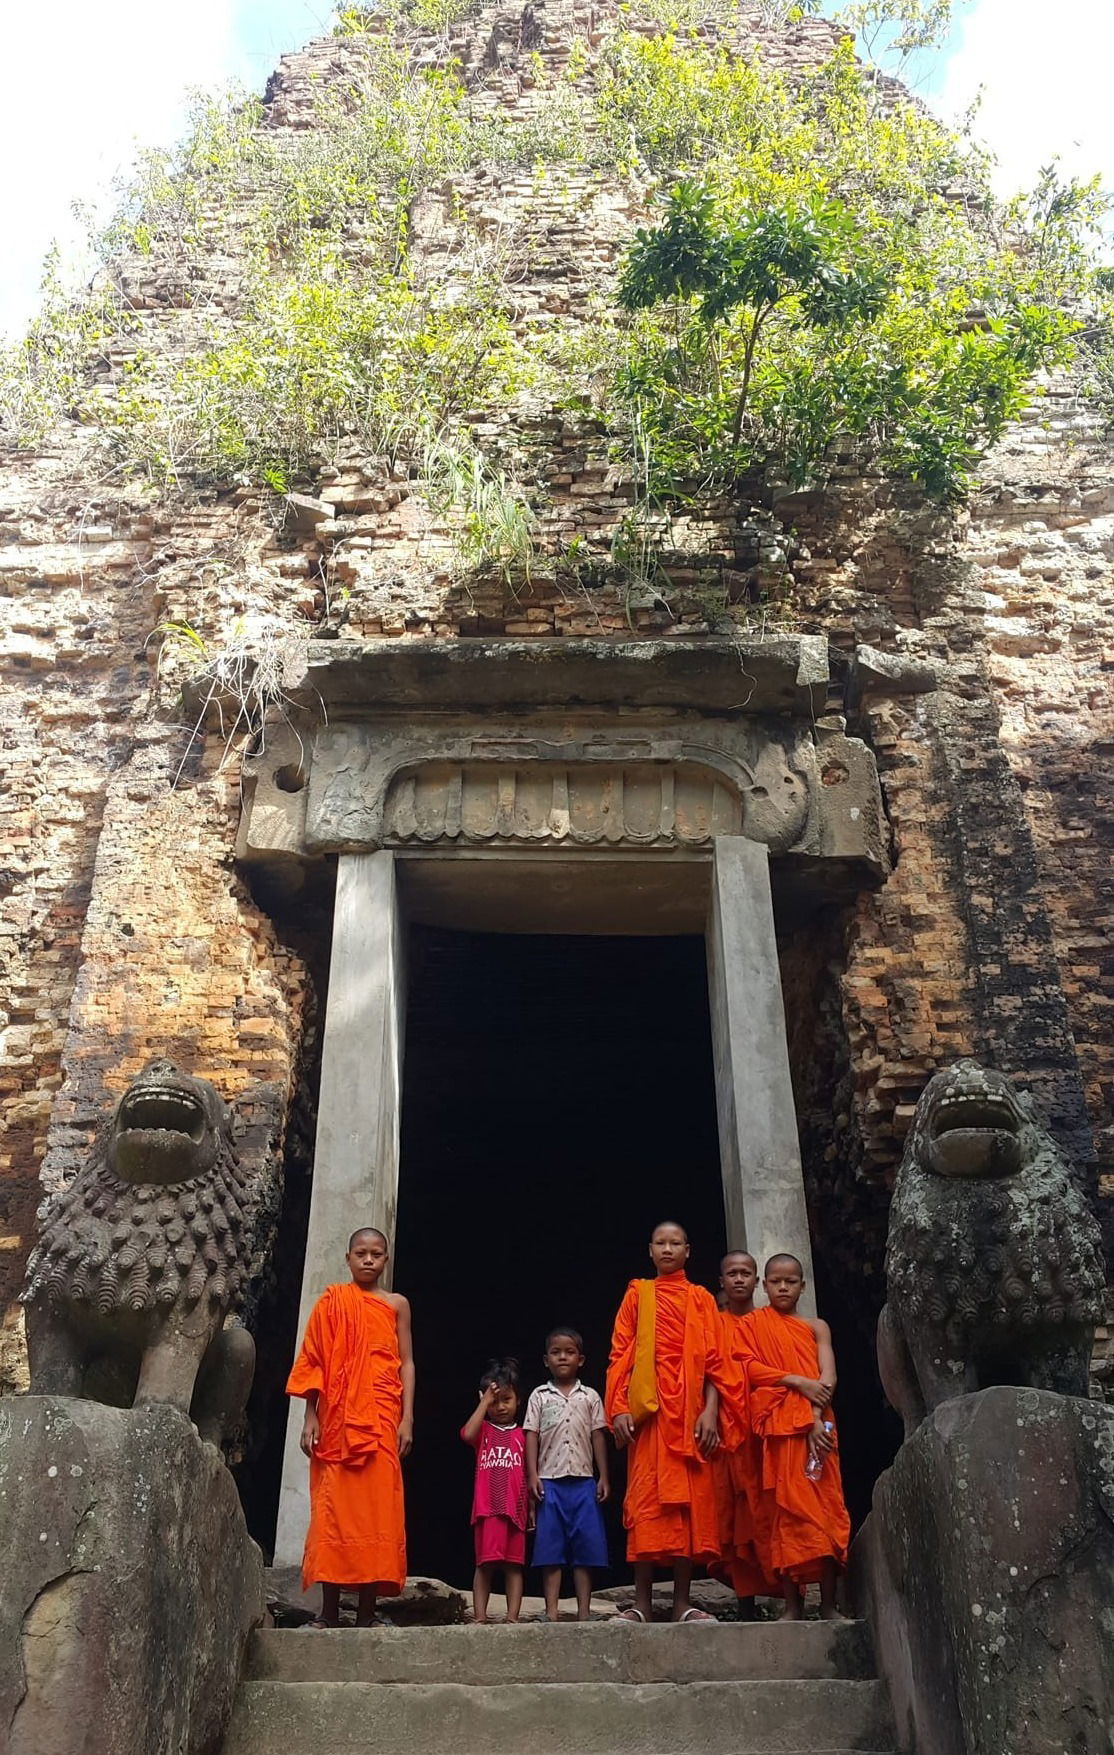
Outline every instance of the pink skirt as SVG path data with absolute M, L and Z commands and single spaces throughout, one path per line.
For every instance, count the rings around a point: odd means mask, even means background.
M 525 1562 L 525 1532 L 503 1515 L 491 1515 L 474 1520 L 476 1565 L 510 1565 L 523 1566 Z

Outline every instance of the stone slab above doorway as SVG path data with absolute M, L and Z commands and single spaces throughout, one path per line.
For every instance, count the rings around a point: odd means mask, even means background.
M 823 713 L 828 682 L 827 642 L 804 637 L 747 644 L 583 641 L 319 643 L 286 688 L 294 712 L 274 713 L 262 749 L 245 761 L 243 814 L 236 852 L 245 863 L 272 865 L 387 847 L 439 858 L 518 849 L 551 857 L 707 859 L 718 834 L 741 834 L 800 866 L 798 879 L 835 891 L 876 885 L 889 869 L 886 827 L 873 754 Z
M 608 705 L 615 708 L 680 707 L 713 712 L 818 716 L 824 713 L 829 676 L 828 642 L 822 637 L 801 635 L 764 639 L 649 640 L 543 639 L 308 640 L 288 666 L 283 691 L 288 698 L 330 716 L 399 707 L 426 710 L 558 707 Z

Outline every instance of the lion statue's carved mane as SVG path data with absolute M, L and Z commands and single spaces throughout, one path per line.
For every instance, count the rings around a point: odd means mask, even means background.
M 77 1395 L 119 1401 L 167 1400 L 192 1411 L 205 1436 L 219 1437 L 245 1400 L 255 1350 L 245 1330 L 224 1327 L 244 1291 L 252 1242 L 246 1182 L 233 1143 L 231 1112 L 213 1085 L 159 1058 L 134 1078 L 97 1134 L 86 1166 L 48 1208 L 39 1240 L 29 1262 L 24 1291 L 32 1392 Z
M 1094 1328 L 1103 1317 L 1104 1273 L 1100 1232 L 1084 1196 L 1052 1137 L 1037 1122 L 1032 1105 L 1003 1075 L 965 1059 L 929 1080 L 917 1107 L 894 1190 L 886 1255 L 887 1299 L 878 1327 L 879 1365 L 887 1397 L 905 1421 L 907 1436 L 940 1402 L 997 1383 L 1011 1383 L 1086 1396 Z

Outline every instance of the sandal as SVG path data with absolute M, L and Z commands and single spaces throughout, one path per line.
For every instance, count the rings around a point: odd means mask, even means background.
M 679 1625 L 691 1622 L 704 1622 L 715 1623 L 716 1617 L 696 1607 L 688 1607 L 678 1618 L 675 1624 Z
M 633 1606 L 619 1612 L 615 1619 L 637 1624 L 646 1624 L 647 1618 L 642 1611 Z

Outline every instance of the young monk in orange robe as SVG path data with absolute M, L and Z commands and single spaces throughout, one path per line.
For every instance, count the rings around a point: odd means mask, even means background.
M 688 1238 L 683 1228 L 671 1221 L 655 1227 L 649 1248 L 656 1278 L 631 1282 L 615 1319 L 604 1407 L 618 1446 L 630 1448 L 623 1522 L 628 1531 L 627 1555 L 635 1570 L 635 1602 L 626 1619 L 649 1622 L 652 1614 L 652 1584 L 655 1565 L 673 1569 L 673 1621 L 713 1619 L 689 1604 L 693 1567 L 716 1559 L 719 1549 L 715 1488 L 709 1459 L 718 1445 L 716 1379 L 721 1373 L 718 1312 L 709 1292 L 687 1280 Z
M 767 1261 L 763 1284 L 769 1303 L 742 1320 L 741 1329 L 750 1380 L 752 1423 L 762 1443 L 762 1483 L 770 1517 L 770 1566 L 782 1582 L 786 1619 L 802 1618 L 805 1584 L 820 1582 L 822 1617 L 835 1618 L 836 1578 L 846 1559 L 851 1527 L 842 1492 L 834 1422 L 830 1406 L 837 1376 L 829 1326 L 819 1319 L 804 1319 L 794 1314 L 805 1285 L 802 1265 L 793 1255 L 780 1254 Z
M 411 1448 L 415 1380 L 409 1305 L 405 1297 L 376 1289 L 390 1255 L 386 1238 L 375 1228 L 360 1228 L 350 1238 L 346 1259 L 352 1282 L 328 1287 L 311 1312 L 301 1350 L 286 1385 L 287 1393 L 307 1400 L 300 1447 L 310 1460 L 310 1523 L 303 1557 L 303 1588 L 322 1583 L 321 1626 L 338 1626 L 341 1585 L 358 1587 L 357 1626 L 373 1624 L 378 1594 L 398 1595 L 406 1578 L 404 1503 L 400 1460 Z
M 751 1313 L 759 1269 L 752 1255 L 744 1251 L 730 1251 L 720 1263 L 721 1347 L 725 1379 L 720 1396 L 720 1445 L 713 1462 L 717 1494 L 721 1555 L 711 1571 L 731 1584 L 738 1600 L 738 1617 L 742 1622 L 756 1619 L 755 1595 L 780 1595 L 781 1585 L 771 1578 L 769 1557 L 770 1517 L 761 1489 L 761 1446 L 752 1429 L 747 1357 L 742 1328 L 743 1319 Z

